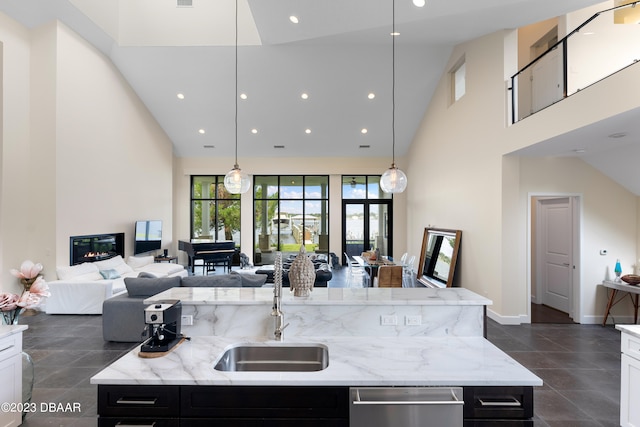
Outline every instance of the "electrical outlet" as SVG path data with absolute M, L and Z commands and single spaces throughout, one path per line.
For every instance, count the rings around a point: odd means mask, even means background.
M 182 315 L 181 318 L 181 322 L 182 326 L 188 326 L 193 325 L 193 316 L 191 315 Z
M 398 324 L 398 320 L 396 315 L 381 315 L 381 325 L 384 326 L 393 326 Z
M 422 324 L 421 322 L 422 320 L 421 315 L 407 315 L 405 318 L 405 325 L 408 326 L 418 326 Z

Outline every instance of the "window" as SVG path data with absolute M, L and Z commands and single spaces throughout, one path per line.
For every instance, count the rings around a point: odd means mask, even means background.
M 451 71 L 452 100 L 452 103 L 457 101 L 462 98 L 465 94 L 466 90 L 466 63 L 464 58 L 462 58 Z
M 328 176 L 254 176 L 254 264 L 272 264 L 277 251 L 283 252 L 283 258 L 298 252 L 303 243 L 307 252 L 328 253 L 328 186 L 329 180 Z
M 229 194 L 223 184 L 224 176 L 191 176 L 191 238 L 197 239 L 221 241 L 228 240 L 233 240 L 239 248 L 240 242 L 240 195 Z

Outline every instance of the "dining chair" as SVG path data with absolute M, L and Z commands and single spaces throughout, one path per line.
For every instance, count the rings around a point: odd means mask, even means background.
M 416 257 L 412 256 L 402 265 L 403 269 L 403 287 L 415 287 L 415 272 L 414 265 Z
M 384 265 L 379 267 L 378 271 L 377 280 L 377 287 L 402 287 L 403 283 L 403 266 L 399 265 Z
M 370 279 L 369 275 L 365 268 L 358 263 L 358 262 L 354 260 L 345 253 L 346 262 L 348 267 L 347 279 L 346 284 L 347 287 L 356 288 L 369 287 Z

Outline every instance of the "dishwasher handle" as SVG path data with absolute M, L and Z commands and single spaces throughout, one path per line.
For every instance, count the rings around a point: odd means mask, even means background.
M 451 396 L 451 400 L 394 400 L 391 398 L 388 400 L 363 400 L 360 395 L 360 389 L 355 389 L 356 393 L 352 402 L 353 405 L 463 405 L 464 401 L 460 400 L 452 388 L 449 391 Z

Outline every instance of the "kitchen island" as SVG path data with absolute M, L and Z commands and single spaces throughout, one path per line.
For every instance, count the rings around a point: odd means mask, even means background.
M 533 387 L 543 385 L 541 380 L 483 337 L 484 309 L 491 301 L 463 289 L 401 289 L 315 289 L 311 297 L 299 299 L 285 293 L 282 304 L 288 325 L 283 342 L 273 340 L 274 320 L 270 315 L 273 298 L 272 289 L 218 288 L 176 288 L 144 301 L 152 303 L 178 298 L 200 323 L 227 332 L 218 336 L 194 334 L 166 356 L 151 359 L 139 357 L 139 346 L 94 376 L 90 383 L 98 385 L 99 426 L 162 420 L 163 425 L 202 426 L 217 422 L 234 426 L 348 426 L 355 395 L 365 388 L 402 390 L 433 389 L 457 389 L 464 406 L 464 425 L 491 425 L 508 419 L 510 426 L 533 426 Z M 286 370 L 249 372 L 220 370 L 215 368 L 227 351 L 239 346 L 286 347 L 294 348 L 310 346 L 326 348 L 328 364 L 319 370 L 303 372 Z

